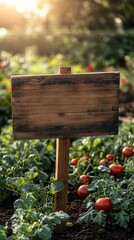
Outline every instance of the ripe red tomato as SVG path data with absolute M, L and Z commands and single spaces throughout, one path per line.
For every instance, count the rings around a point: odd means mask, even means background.
M 108 160 L 108 161 L 112 161 L 115 157 L 113 154 L 107 154 L 106 157 Z
M 79 178 L 79 182 L 82 184 L 90 183 L 91 181 L 91 177 L 88 175 L 81 175 Z
M 83 199 L 87 197 L 91 192 L 88 190 L 87 189 L 88 185 L 87 184 L 83 184 L 85 185 L 82 185 L 78 188 L 77 193 L 79 197 Z
M 123 173 L 123 166 L 120 164 L 112 164 L 109 166 L 110 174 L 115 176 L 120 174 Z
M 70 165 L 75 166 L 77 166 L 78 160 L 79 159 L 75 158 L 70 161 Z
M 107 164 L 108 160 L 107 159 L 103 159 L 101 160 L 100 160 L 99 164 L 102 165 L 106 166 L 105 165 Z
M 93 70 L 94 72 L 95 66 L 92 64 L 91 64 L 88 66 L 88 70 L 92 72 Z
M 126 157 L 131 157 L 133 154 L 133 148 L 131 147 L 125 146 L 127 147 L 124 147 L 122 151 L 122 155 Z
M 111 210 L 112 208 L 112 202 L 110 198 L 106 197 L 107 198 L 100 198 L 96 200 L 95 205 L 96 210 L 100 211 L 101 210 L 107 211 L 106 212 Z

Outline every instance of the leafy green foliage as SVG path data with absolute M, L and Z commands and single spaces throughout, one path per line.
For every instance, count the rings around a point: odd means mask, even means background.
M 50 171 L 53 166 L 55 158 L 54 141 L 52 140 L 38 141 L 40 140 L 26 141 L 13 141 L 12 135 L 12 131 L 11 126 L 3 128 L 0 138 L 0 143 L 1 147 L 0 152 L 0 186 L 1 200 L 6 197 L 6 193 L 8 195 L 9 191 L 13 191 L 18 194 L 31 183 L 36 183 L 40 182 L 45 183 L 49 177 L 46 171 Z
M 37 239 L 42 240 L 48 240 L 52 238 L 52 234 L 56 225 L 61 223 L 61 221 L 66 221 L 69 217 L 67 214 L 61 211 L 59 212 L 54 212 L 53 199 L 55 193 L 60 191 L 64 189 L 64 184 L 56 181 L 57 180 L 53 177 L 50 179 L 48 172 L 52 172 L 53 165 L 55 157 L 54 142 L 53 140 L 39 141 L 40 140 L 26 141 L 18 141 L 14 142 L 12 136 L 12 130 L 10 125 L 3 128 L 0 138 L 0 147 L 1 145 L 0 154 L 0 200 L 1 202 L 11 194 L 15 194 L 17 199 L 14 203 L 14 208 L 15 210 L 13 216 L 11 217 L 13 234 L 10 238 L 7 238 L 6 231 L 8 228 L 8 221 L 6 227 L 0 226 L 0 239 L 7 240 L 7 239 L 14 240 L 22 239 L 35 240 Z

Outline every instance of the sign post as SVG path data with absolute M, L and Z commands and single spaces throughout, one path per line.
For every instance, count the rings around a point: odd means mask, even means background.
M 68 192 L 68 167 L 69 157 L 70 139 L 68 138 L 57 138 L 56 141 L 56 155 L 55 174 L 55 178 L 59 181 L 64 183 L 64 188 L 61 192 L 57 192 L 55 195 L 54 204 L 55 211 L 64 210 L 62 211 L 67 212 L 67 208 Z M 61 67 L 59 70 L 59 74 L 71 74 L 71 67 Z M 62 222 L 59 226 L 58 224 L 56 230 L 60 232 L 65 228 L 65 222 Z
M 84 136 L 114 135 L 118 133 L 118 112 L 119 102 L 118 98 L 119 82 L 119 72 L 105 72 L 77 74 L 71 74 L 71 67 L 60 67 L 60 74 L 54 75 L 33 75 L 29 76 L 23 75 L 12 76 L 12 108 L 14 140 L 37 139 L 43 139 L 56 138 L 56 179 L 63 182 L 65 186 L 64 190 L 56 194 L 54 205 L 56 211 L 60 210 L 67 211 L 68 172 L 68 167 L 70 138 Z M 64 224 L 62 224 L 60 228 L 64 229 Z

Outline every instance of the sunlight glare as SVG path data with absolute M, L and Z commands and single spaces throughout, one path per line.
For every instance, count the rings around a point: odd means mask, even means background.
M 33 12 L 36 11 L 37 7 L 36 9 L 36 5 L 35 1 L 31 0 L 22 0 L 20 1 L 16 1 L 16 10 L 19 12 L 24 12 L 29 11 Z
M 32 12 L 36 11 L 37 7 L 36 6 L 36 0 L 4 0 L 3 2 L 6 4 L 14 5 L 15 6 L 17 11 L 20 12 L 28 12 L 26 11 L 30 12 L 28 11 Z

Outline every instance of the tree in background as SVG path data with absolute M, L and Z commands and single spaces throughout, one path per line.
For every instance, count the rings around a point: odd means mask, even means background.
M 77 1 L 71 0 L 66 1 L 60 0 L 48 0 L 50 7 L 48 18 L 51 23 L 52 28 L 55 27 L 59 29 L 66 28 L 70 30 L 80 30 L 78 29 L 101 30 L 114 29 L 115 27 L 115 23 L 114 21 L 116 17 L 120 18 L 123 22 L 124 26 L 128 28 L 130 27 L 134 27 L 134 17 L 133 19 L 134 7 L 133 0 L 112 0 L 114 1 L 108 0 L 82 0 L 84 1 L 78 0 Z

